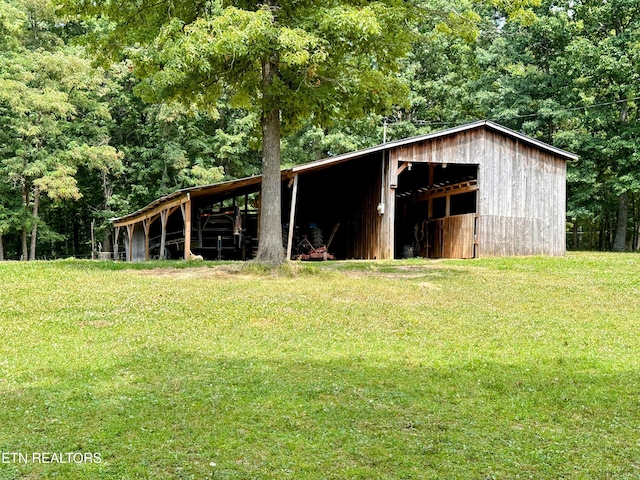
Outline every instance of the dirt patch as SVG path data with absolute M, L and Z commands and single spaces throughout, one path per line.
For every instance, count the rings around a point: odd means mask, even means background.
M 432 261 L 427 265 L 393 265 L 389 264 L 383 265 L 376 265 L 374 264 L 362 269 L 337 268 L 335 270 L 346 276 L 353 277 L 373 277 L 393 279 L 415 279 L 422 278 L 426 275 L 438 275 L 442 269 L 437 263 L 439 261 Z
M 242 273 L 242 265 L 221 265 L 210 267 L 170 268 L 170 267 L 145 270 L 125 270 L 128 272 L 147 277 L 182 279 L 226 278 L 230 277 L 237 278 L 249 278 L 250 276 Z

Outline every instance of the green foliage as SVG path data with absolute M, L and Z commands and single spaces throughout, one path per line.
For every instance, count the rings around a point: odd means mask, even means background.
M 46 195 L 53 204 L 82 198 L 76 179 L 78 167 L 86 163 L 105 172 L 118 167 L 120 155 L 108 142 L 107 129 L 110 119 L 108 108 L 102 99 L 106 91 L 105 81 L 100 72 L 92 68 L 80 49 L 63 46 L 61 41 L 52 31 L 56 21 L 52 5 L 46 0 L 21 3 L 1 1 L 5 19 L 5 33 L 11 33 L 12 42 L 4 42 L 12 48 L 0 53 L 0 110 L 3 114 L 0 155 L 0 170 L 4 184 L 2 201 L 12 206 L 12 227 L 26 235 L 28 229 L 32 236 L 32 257 L 34 253 L 36 226 L 47 232 L 45 216 L 40 208 L 40 194 Z M 9 200 L 11 196 L 20 199 L 20 203 Z M 22 254 L 26 259 L 27 253 L 24 244 Z M 60 238 L 52 233 L 48 238 Z M 6 12 L 14 14 L 11 18 Z
M 326 2 L 271 1 L 264 4 L 219 1 L 200 3 L 187 1 L 175 2 L 168 8 L 152 0 L 145 0 L 133 4 L 127 1 L 83 0 L 66 4 L 66 12 L 89 16 L 103 15 L 109 23 L 106 29 L 94 32 L 91 43 L 108 58 L 124 57 L 131 62 L 134 73 L 142 80 L 135 91 L 148 102 L 167 102 L 173 107 L 194 113 L 205 112 L 214 119 L 218 117 L 217 102 L 226 94 L 231 105 L 255 114 L 261 121 L 262 144 L 263 205 L 280 204 L 281 134 L 298 128 L 306 122 L 325 126 L 333 124 L 337 119 L 360 117 L 370 112 L 388 111 L 406 96 L 406 86 L 397 74 L 401 59 L 409 50 L 412 31 L 408 22 L 411 15 L 410 2 L 391 0 L 363 3 L 358 1 Z M 282 263 L 280 210 L 261 209 L 258 256 L 261 260 Z M 180 160 L 180 152 L 172 148 L 168 161 Z
M 605 3 L 586 0 L 564 5 L 546 1 L 534 10 L 536 17 L 526 22 L 498 23 L 480 39 L 477 57 L 482 74 L 476 84 L 477 97 L 490 118 L 532 136 L 580 154 L 580 161 L 569 163 L 568 176 L 569 196 L 568 215 L 577 228 L 601 231 L 596 246 L 600 248 L 611 248 L 617 218 L 626 219 L 619 210 L 619 197 L 624 194 L 634 199 L 638 192 L 638 145 L 635 123 L 637 113 L 636 102 L 639 69 L 632 59 L 637 51 L 638 37 L 637 5 L 624 2 Z M 634 238 L 637 245 L 637 229 L 633 226 Z
M 407 51 L 411 30 L 404 27 L 408 8 L 403 2 L 387 1 L 362 5 L 358 2 L 281 2 L 273 9 L 236 3 L 212 2 L 203 5 L 180 1 L 169 11 L 151 2 L 142 6 L 128 2 L 75 2 L 66 7 L 84 14 L 103 13 L 114 22 L 114 29 L 106 34 L 94 35 L 94 43 L 101 54 L 125 54 L 134 62 L 136 74 L 145 79 L 136 89 L 146 100 L 179 102 L 187 106 L 196 105 L 217 116 L 217 100 L 224 91 L 229 91 L 232 105 L 260 111 L 276 106 L 282 110 L 284 123 L 293 128 L 303 119 L 313 117 L 315 122 L 330 124 L 338 117 L 360 115 L 372 109 L 386 110 L 407 91 L 396 77 L 387 73 L 397 70 L 398 61 Z M 261 63 L 266 58 L 274 58 L 278 66 L 278 76 L 267 95 L 262 84 Z M 266 106 L 267 99 L 275 104 Z
M 631 0 L 604 3 L 590 0 L 560 4 L 546 0 L 497 0 L 341 2 L 273 1 L 271 7 L 253 2 L 133 2 L 100 0 L 68 2 L 64 19 L 48 0 L 1 0 L 0 5 L 0 196 L 9 253 L 15 259 L 22 230 L 29 235 L 34 225 L 64 235 L 64 240 L 43 244 L 43 252 L 78 254 L 85 252 L 92 219 L 105 246 L 110 240 L 109 218 L 128 213 L 175 189 L 261 173 L 261 113 L 276 106 L 283 124 L 282 165 L 289 166 L 381 143 L 386 122 L 386 139 L 393 140 L 487 117 L 581 156 L 568 167 L 568 215 L 572 225 L 590 238 L 585 247 L 610 248 L 621 196 L 628 195 L 630 249 L 640 245 L 640 175 L 636 127 L 640 56 L 638 33 L 639 6 Z M 103 69 L 93 68 L 80 40 L 105 61 Z M 265 62 L 276 65 L 274 81 L 265 86 L 262 69 Z M 41 193 L 39 219 L 32 218 L 35 188 Z

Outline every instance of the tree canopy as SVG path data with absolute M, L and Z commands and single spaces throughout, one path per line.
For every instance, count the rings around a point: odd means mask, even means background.
M 31 258 L 89 254 L 92 228 L 106 250 L 112 238 L 109 218 L 128 213 L 180 188 L 264 173 L 263 222 L 261 259 L 282 261 L 280 212 L 277 208 L 280 165 L 293 165 L 395 139 L 487 118 L 581 155 L 568 165 L 568 211 L 569 245 L 574 248 L 637 249 L 640 244 L 640 195 L 638 127 L 639 7 L 632 0 L 552 2 L 548 0 L 362 1 L 269 1 L 265 2 L 80 0 L 0 0 L 0 258 Z
M 211 1 L 207 2 L 156 2 L 152 0 L 139 2 L 87 0 L 69 4 L 67 9 L 85 15 L 103 15 L 109 21 L 108 32 L 99 31 L 92 37 L 97 50 L 113 58 L 124 56 L 132 62 L 134 73 L 143 79 L 136 89 L 144 100 L 174 104 L 185 110 L 206 111 L 215 118 L 218 114 L 216 107 L 223 94 L 228 94 L 229 105 L 256 112 L 261 124 L 262 164 L 261 217 L 257 260 L 282 263 L 280 197 L 281 133 L 295 129 L 305 120 L 320 125 L 329 125 L 339 118 L 355 118 L 371 112 L 388 110 L 406 94 L 406 86 L 396 73 L 404 56 L 411 46 L 410 2 L 395 0 L 370 2 L 348 1 L 269 1 L 264 3 Z

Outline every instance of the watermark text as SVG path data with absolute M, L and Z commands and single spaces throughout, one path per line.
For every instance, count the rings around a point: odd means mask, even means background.
M 93 463 L 98 464 L 103 462 L 101 453 L 97 452 L 8 452 L 2 451 L 0 454 L 0 463 L 5 464 L 13 463 L 18 464 L 89 464 Z

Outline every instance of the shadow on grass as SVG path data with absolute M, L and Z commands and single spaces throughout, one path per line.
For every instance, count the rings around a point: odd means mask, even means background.
M 640 373 L 598 371 L 592 363 L 575 358 L 569 362 L 551 359 L 540 365 L 507 365 L 479 362 L 438 366 L 404 364 L 401 360 L 389 365 L 371 364 L 361 358 L 326 361 L 296 361 L 283 358 L 223 358 L 210 351 L 187 356 L 181 352 L 141 350 L 109 367 L 78 371 L 49 369 L 5 385 L 0 393 L 0 452 L 99 452 L 104 460 L 99 464 L 0 464 L 0 479 L 37 478 L 113 479 L 130 478 L 300 479 L 547 478 L 638 478 L 639 447 L 636 427 L 640 421 L 638 402 Z

